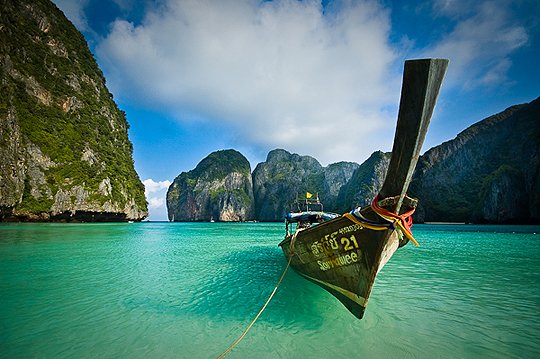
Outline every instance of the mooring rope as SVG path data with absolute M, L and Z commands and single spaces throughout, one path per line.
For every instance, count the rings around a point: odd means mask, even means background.
M 291 261 L 294 255 L 295 255 L 294 250 L 294 243 L 296 239 L 297 232 L 291 237 L 290 248 L 290 253 L 288 261 L 286 266 L 282 273 L 280 278 L 272 292 L 266 302 L 242 334 L 227 350 L 217 357 L 217 359 L 220 359 L 224 357 L 237 345 L 238 345 L 255 323 L 266 308 L 274 296 L 283 280 L 290 266 Z

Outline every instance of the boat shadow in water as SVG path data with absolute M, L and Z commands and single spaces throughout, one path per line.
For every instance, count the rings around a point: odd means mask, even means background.
M 194 292 L 189 311 L 210 316 L 212 320 L 235 320 L 248 322 L 258 313 L 272 292 L 287 264 L 279 248 L 271 246 L 257 246 L 215 259 L 215 268 L 215 275 L 202 280 L 199 284 L 199 288 Z M 301 329 L 315 330 L 325 322 L 343 314 L 341 304 L 337 302 L 327 293 L 321 290 L 315 285 L 304 280 L 290 268 L 289 269 L 275 295 L 258 322 L 266 323 L 276 329 L 285 327 L 289 328 L 294 327 Z

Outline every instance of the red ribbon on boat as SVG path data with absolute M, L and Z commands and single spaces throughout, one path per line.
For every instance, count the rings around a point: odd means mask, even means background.
M 380 207 L 378 203 L 380 199 L 380 193 L 372 200 L 371 207 L 373 211 L 383 218 L 392 222 L 398 225 L 404 235 L 410 240 L 417 246 L 419 245 L 417 241 L 413 238 L 413 235 L 411 229 L 413 223 L 412 218 L 412 214 L 416 211 L 413 209 L 400 215 L 389 211 L 384 208 Z

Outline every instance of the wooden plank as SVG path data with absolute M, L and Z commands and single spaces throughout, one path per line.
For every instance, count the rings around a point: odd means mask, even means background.
M 389 168 L 380 193 L 383 198 L 399 196 L 394 212 L 398 214 L 415 169 L 440 89 L 449 61 L 445 59 L 421 59 L 419 60 L 409 60 L 405 62 L 400 104 L 397 125 Z

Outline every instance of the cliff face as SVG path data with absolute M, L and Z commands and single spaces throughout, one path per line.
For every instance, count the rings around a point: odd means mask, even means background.
M 381 151 L 376 151 L 363 163 L 356 170 L 349 181 L 340 189 L 337 201 L 340 205 L 340 212 L 347 212 L 359 206 L 369 206 L 371 202 L 381 189 L 388 169 L 391 153 L 385 153 Z
M 256 218 L 262 221 L 281 221 L 289 210 L 297 195 L 303 195 L 307 192 L 320 194 L 321 202 L 325 205 L 325 210 L 333 211 L 337 209 L 337 197 L 340 189 L 351 177 L 358 164 L 346 162 L 335 163 L 324 168 L 314 157 L 293 154 L 281 149 L 276 149 L 269 153 L 265 162 L 258 164 L 253 173 L 253 179 L 255 203 L 255 212 Z
M 430 221 L 492 223 L 540 223 L 540 98 L 531 103 L 515 106 L 479 122 L 460 133 L 455 139 L 433 148 L 420 157 L 408 194 L 420 200 L 414 218 L 416 222 Z M 259 163 L 253 172 L 253 197 L 250 191 L 249 164 L 245 158 L 235 151 L 229 150 L 226 156 L 210 156 L 199 164 L 195 170 L 180 175 L 170 187 L 168 196 L 169 218 L 177 220 L 207 220 L 211 218 L 234 221 L 251 218 L 262 221 L 281 221 L 298 195 L 302 196 L 307 192 L 318 193 L 327 211 L 343 213 L 359 206 L 368 206 L 381 188 L 387 172 L 391 153 L 375 152 L 362 164 L 342 162 L 323 167 L 314 157 L 294 155 L 280 148 L 269 153 L 265 162 Z M 229 200 L 212 201 L 212 191 L 222 193 L 234 192 L 243 189 L 243 196 L 250 198 L 254 211 L 251 217 L 235 197 L 225 196 Z M 229 163 L 231 158 L 237 158 L 234 163 L 244 163 L 240 171 Z M 223 203 L 231 203 L 228 217 L 223 215 Z M 214 175 L 213 168 L 219 168 L 219 176 Z M 235 185 L 227 185 L 227 179 Z
M 208 221 L 212 220 L 221 221 L 242 221 L 254 219 L 254 205 L 250 164 L 244 156 L 235 150 L 225 150 L 212 153 L 200 162 L 193 171 L 181 173 L 173 182 L 167 191 L 167 204 L 169 221 Z
M 331 164 L 324 168 L 324 185 L 323 193 L 328 195 L 323 195 L 322 197 L 325 201 L 323 203 L 328 209 L 339 213 L 343 212 L 343 202 L 339 196 L 343 187 L 350 183 L 353 179 L 360 166 L 358 163 L 350 162 L 339 162 L 337 163 Z
M 323 168 L 319 162 L 312 157 L 293 154 L 281 149 L 277 149 L 268 153 L 266 161 L 257 165 L 253 173 L 254 195 L 256 204 L 255 209 L 256 218 L 262 221 L 275 221 L 282 220 L 298 194 L 322 192 L 324 179 Z
M 84 221 L 141 220 L 147 216 L 147 206 L 144 194 L 144 187 L 134 169 L 132 157 L 132 146 L 128 138 L 128 126 L 124 113 L 118 109 L 105 85 L 105 80 L 86 44 L 84 38 L 51 2 L 44 0 L 1 0 L 0 27 L 0 160 L 0 220 L 77 220 Z
M 415 219 L 419 221 L 442 221 L 504 223 L 540 223 L 540 98 L 528 104 L 513 106 L 466 129 L 454 139 L 432 149 L 421 157 L 410 190 L 411 195 L 420 198 L 420 207 Z
M 465 130 L 454 139 L 433 148 L 420 157 L 408 194 L 420 200 L 414 218 L 416 222 L 430 221 L 492 223 L 540 223 L 540 98 L 531 103 L 515 106 L 479 122 Z M 231 156 L 212 156 L 212 165 L 203 165 L 207 159 L 201 162 L 194 171 L 181 174 L 169 189 L 168 202 L 170 219 L 181 220 L 207 220 L 211 218 L 225 220 L 238 220 L 252 218 L 262 221 L 281 221 L 298 195 L 302 196 L 307 192 L 318 193 L 327 211 L 343 213 L 359 206 L 368 206 L 381 188 L 387 172 L 391 153 L 375 152 L 362 164 L 342 162 L 323 167 L 315 158 L 291 153 L 277 148 L 269 153 L 265 162 L 258 164 L 253 172 L 253 198 L 250 191 L 249 164 L 241 154 L 235 153 L 238 162 L 244 162 L 243 170 L 238 170 L 226 163 Z M 254 200 L 248 203 L 254 207 L 253 216 L 248 215 L 247 206 L 239 205 L 239 200 L 229 198 L 230 215 L 222 216 L 222 202 L 211 201 L 211 193 L 218 188 L 220 193 L 230 193 L 242 188 L 246 196 Z M 207 174 L 201 175 L 203 168 L 220 168 L 221 175 Z M 206 178 L 220 177 L 216 182 Z M 227 178 L 235 185 L 226 185 Z

